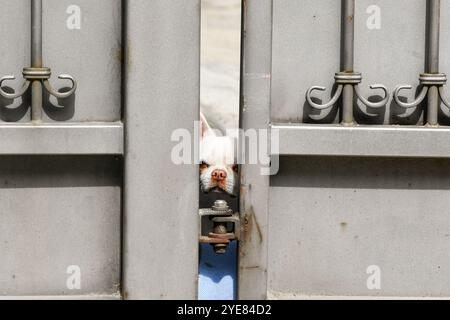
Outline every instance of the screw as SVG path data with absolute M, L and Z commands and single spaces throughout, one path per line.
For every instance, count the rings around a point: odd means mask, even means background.
M 229 209 L 227 202 L 224 200 L 217 200 L 214 202 L 213 209 L 215 211 L 224 211 Z
M 224 254 L 226 253 L 227 245 L 225 244 L 215 244 L 214 247 L 214 252 L 217 254 Z
M 215 223 L 214 225 L 213 232 L 217 234 L 226 234 L 227 232 L 227 228 L 226 224 L 222 223 Z M 222 244 L 218 243 L 220 244 L 214 244 L 214 250 L 216 254 L 225 254 L 228 245 L 226 244 Z M 217 202 L 221 200 L 217 200 L 215 204 L 215 206 Z M 226 206 L 226 201 L 225 204 Z

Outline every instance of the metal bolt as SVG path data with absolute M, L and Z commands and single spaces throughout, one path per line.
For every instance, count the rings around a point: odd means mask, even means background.
M 228 211 L 229 207 L 226 201 L 224 200 L 216 200 L 212 208 L 215 211 L 222 211 L 225 213 Z M 213 232 L 217 234 L 225 234 L 227 233 L 227 229 L 226 224 L 222 223 L 215 223 L 214 226 Z M 214 244 L 214 250 L 216 254 L 226 254 L 227 244 Z
M 227 245 L 228 244 L 215 244 L 214 247 L 214 252 L 217 254 L 224 254 L 226 253 Z
M 213 232 L 217 234 L 225 234 L 227 233 L 227 229 L 225 224 L 223 223 L 216 223 L 214 227 Z
M 227 210 L 230 208 L 225 200 L 217 200 L 214 202 L 213 209 L 213 210 L 218 211 L 222 211 Z

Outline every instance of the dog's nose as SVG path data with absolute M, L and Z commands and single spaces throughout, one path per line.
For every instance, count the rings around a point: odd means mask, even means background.
M 218 181 L 222 181 L 226 179 L 227 177 L 227 172 L 225 170 L 219 169 L 215 169 L 211 174 L 212 179 Z

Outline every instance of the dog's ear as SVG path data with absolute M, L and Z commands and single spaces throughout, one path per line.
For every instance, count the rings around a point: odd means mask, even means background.
M 202 112 L 200 112 L 200 134 L 201 138 L 203 138 L 208 135 L 214 135 L 214 133 L 212 129 L 206 119 Z

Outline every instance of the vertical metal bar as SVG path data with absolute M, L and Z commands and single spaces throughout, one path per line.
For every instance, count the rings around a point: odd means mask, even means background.
M 267 295 L 268 233 L 268 220 L 269 176 L 261 174 L 261 165 L 241 165 L 241 181 L 240 206 L 241 222 L 243 226 L 239 246 L 238 298 L 243 300 L 256 299 L 265 299 Z M 271 80 L 272 60 L 272 0 L 245 0 L 243 11 L 244 18 L 243 31 L 243 97 L 244 105 L 241 109 L 241 124 L 244 131 L 250 129 L 267 129 L 270 121 Z M 245 154 L 249 154 L 249 146 L 245 143 Z
M 440 38 L 439 34 L 440 28 L 440 0 L 428 0 L 428 8 L 427 31 L 427 51 L 428 49 L 427 58 L 426 73 L 439 73 L 439 44 Z
M 42 0 L 32 0 L 31 13 L 32 17 L 31 46 L 31 61 L 32 67 L 41 68 L 42 66 Z
M 343 34 L 342 66 L 344 72 L 353 72 L 354 64 L 354 16 L 355 0 L 344 0 L 343 5 L 343 23 L 342 21 Z M 346 84 L 344 86 L 342 100 L 342 124 L 353 124 L 353 110 L 354 92 L 353 85 Z
M 42 59 L 42 0 L 32 0 L 31 11 L 31 24 L 32 28 L 31 33 L 31 67 L 36 68 L 40 68 L 43 66 Z M 42 120 L 42 84 L 41 80 L 33 80 L 31 86 L 32 93 L 31 104 L 31 120 L 34 122 L 38 122 Z
M 354 92 L 353 85 L 347 84 L 345 84 L 343 89 L 342 100 L 342 123 L 345 125 L 349 125 L 353 123 L 353 110 Z
M 343 9 L 344 18 L 343 25 L 343 58 L 343 72 L 353 72 L 354 64 L 354 20 L 355 0 L 344 0 Z
M 439 46 L 440 12 L 440 0 L 428 0 L 427 17 L 427 50 L 426 73 L 439 73 Z M 427 116 L 427 124 L 433 126 L 438 125 L 438 111 L 440 103 L 438 88 L 435 86 L 430 86 L 428 93 Z
M 172 149 L 176 144 L 169 142 L 172 135 L 182 130 L 188 130 L 191 138 L 195 138 L 194 121 L 199 120 L 200 64 L 200 0 L 125 0 L 125 41 L 126 46 L 125 71 L 125 151 L 123 251 L 123 295 L 129 299 L 195 299 L 197 295 L 198 263 L 198 222 L 199 176 L 198 165 L 176 165 L 171 157 Z M 149 34 L 157 35 L 148 41 Z

